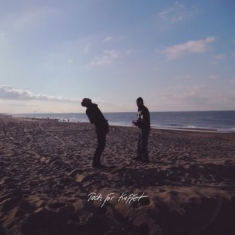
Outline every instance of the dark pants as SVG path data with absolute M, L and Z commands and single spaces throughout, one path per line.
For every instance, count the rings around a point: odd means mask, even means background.
M 100 158 L 103 151 L 105 147 L 106 143 L 106 136 L 107 132 L 98 130 L 96 130 L 97 138 L 97 146 L 96 150 L 94 154 L 93 161 L 93 165 L 100 164 Z
M 149 159 L 147 147 L 148 141 L 150 130 L 150 128 L 145 128 L 147 129 L 140 129 L 139 132 L 139 134 L 138 146 L 137 150 L 138 150 L 137 157 L 143 160 L 148 161 Z

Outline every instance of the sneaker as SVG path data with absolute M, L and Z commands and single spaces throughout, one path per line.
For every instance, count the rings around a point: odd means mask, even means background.
M 92 167 L 95 168 L 104 168 L 106 166 L 99 163 L 96 164 L 92 164 Z

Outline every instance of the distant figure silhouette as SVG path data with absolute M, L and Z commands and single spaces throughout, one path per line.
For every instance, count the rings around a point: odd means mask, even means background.
M 82 106 L 87 108 L 86 111 L 86 113 L 89 119 L 90 123 L 94 124 L 96 128 L 97 140 L 98 144 L 96 150 L 94 154 L 93 160 L 92 167 L 98 168 L 105 167 L 100 162 L 101 155 L 105 147 L 106 143 L 106 135 L 109 131 L 109 126 L 107 121 L 98 107 L 98 105 L 93 103 L 92 103 L 91 99 L 87 98 L 84 98 L 81 103 Z
M 137 108 L 138 106 L 137 120 L 136 120 L 132 122 L 134 125 L 139 127 L 139 137 L 137 151 L 137 157 L 133 159 L 136 160 L 137 160 L 145 162 L 149 162 L 149 157 L 148 153 L 147 146 L 150 130 L 150 116 L 148 108 L 144 106 L 144 102 L 142 98 L 140 97 L 136 100 Z

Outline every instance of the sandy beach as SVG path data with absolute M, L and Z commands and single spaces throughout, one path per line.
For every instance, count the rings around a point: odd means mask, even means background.
M 51 120 L 23 119 L 0 116 L 0 235 L 9 235 L 66 235 L 133 235 L 211 235 L 235 235 L 235 133 L 223 133 L 176 131 L 152 129 L 150 135 L 148 149 L 149 149 L 150 163 L 137 162 L 131 159 L 136 156 L 136 151 L 138 136 L 138 129 L 133 127 L 121 127 L 111 126 L 107 139 L 107 144 L 101 162 L 108 167 L 101 169 L 92 169 L 91 164 L 93 155 L 96 145 L 96 136 L 92 125 L 83 123 L 64 123 Z

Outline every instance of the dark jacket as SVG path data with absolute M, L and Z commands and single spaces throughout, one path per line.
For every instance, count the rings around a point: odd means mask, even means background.
M 98 105 L 96 104 L 92 104 L 87 108 L 86 113 L 88 117 L 90 122 L 95 125 L 97 131 L 101 131 L 108 132 L 109 126 L 107 121 L 98 107 Z
M 150 116 L 148 108 L 143 105 L 141 108 L 138 108 L 137 118 L 137 122 L 136 125 L 141 129 L 146 129 L 150 128 Z

